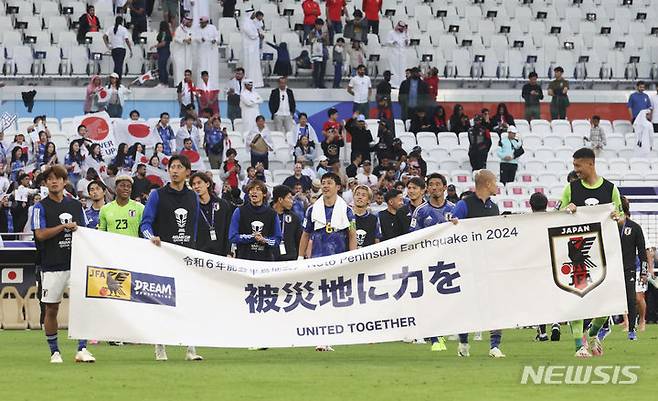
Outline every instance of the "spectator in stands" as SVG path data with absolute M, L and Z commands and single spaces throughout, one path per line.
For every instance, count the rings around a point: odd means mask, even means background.
M 468 153 L 471 166 L 473 171 L 478 170 L 485 169 L 486 167 L 487 156 L 492 144 L 490 131 L 485 128 L 482 123 L 482 115 L 476 115 L 473 120 L 475 124 L 468 131 L 469 145 L 469 149 Z
M 652 109 L 652 103 L 650 98 L 645 92 L 646 85 L 644 81 L 638 81 L 636 84 L 636 92 L 632 93 L 629 97 L 628 101 L 628 105 L 629 113 L 631 117 L 630 120 L 634 121 L 638 114 L 643 110 Z
M 132 37 L 133 43 L 139 43 L 141 33 L 147 31 L 147 23 L 146 4 L 146 0 L 131 0 L 130 9 L 130 13 L 133 32 L 132 33 Z
M 321 155 L 318 162 L 318 166 L 316 168 L 317 176 L 321 176 L 325 174 L 330 171 L 329 163 L 329 159 L 325 155 Z
M 647 109 L 639 112 L 636 117 L 633 123 L 633 127 L 636 138 L 636 152 L 637 157 L 648 157 L 653 149 L 653 126 L 651 122 L 651 109 Z
M 363 160 L 363 156 L 359 153 L 356 153 L 351 159 L 351 163 L 350 165 L 346 167 L 345 171 L 346 175 L 348 178 L 352 178 L 357 176 L 358 170 Z
M 438 95 L 438 88 L 439 80 L 438 76 L 439 72 L 437 67 L 431 67 L 428 72 L 424 79 L 427 84 L 429 89 L 430 103 L 435 103 Z
M 266 42 L 269 46 L 276 50 L 277 56 L 273 71 L 273 74 L 282 76 L 286 77 L 292 75 L 293 73 L 290 54 L 287 43 L 283 42 L 279 43 L 278 45 L 270 42 Z
M 426 161 L 422 158 L 422 148 L 419 146 L 414 146 L 414 147 L 407 157 L 407 161 L 409 169 L 413 168 L 416 171 L 410 172 L 413 175 L 418 175 L 422 177 L 425 177 L 427 173 L 427 165 Z
M 11 211 L 12 218 L 13 220 L 14 232 L 22 232 L 28 220 L 29 201 L 31 197 L 37 194 L 40 190 L 30 188 L 30 175 L 21 172 L 16 181 L 17 186 L 13 193 L 14 202 Z
M 224 256 L 228 255 L 230 251 L 229 232 L 230 223 L 233 212 L 233 207 L 225 200 L 217 197 L 214 193 L 214 183 L 208 175 L 198 172 L 193 174 L 190 179 L 190 185 L 199 197 L 200 211 L 197 232 L 197 243 L 196 249 L 205 252 L 217 255 Z
M 460 199 L 456 191 L 456 188 L 454 184 L 450 184 L 447 186 L 446 195 L 446 200 L 448 201 L 456 204 Z
M 210 124 L 205 129 L 204 138 L 205 150 L 210 162 L 211 169 L 219 169 L 223 159 L 225 144 L 228 144 L 228 134 L 225 127 L 221 128 L 221 119 L 217 116 L 215 116 L 210 119 Z
M 88 204 L 87 201 L 89 197 L 88 190 L 88 184 L 98 179 L 99 177 L 98 172 L 93 168 L 83 168 L 83 172 L 86 173 L 84 177 L 80 179 L 75 187 L 77 197 L 83 204 L 84 207 Z
M 385 192 L 380 189 L 375 192 L 374 198 L 374 202 L 371 203 L 370 206 L 371 213 L 377 215 L 388 207 L 385 201 L 385 196 L 384 198 Z
M 378 177 L 374 175 L 372 171 L 373 171 L 372 164 L 370 160 L 364 160 L 361 165 L 362 171 L 361 173 L 357 174 L 356 179 L 358 184 L 367 186 L 374 189 L 378 189 Z
M 463 106 L 460 104 L 456 104 L 453 108 L 453 112 L 450 118 L 450 128 L 451 132 L 453 132 L 458 135 L 459 133 L 468 131 L 470 127 L 469 124 L 464 124 L 464 118 L 465 116 Z M 468 120 L 468 117 L 465 118 Z
M 308 137 L 309 141 L 315 144 L 319 143 L 318 137 L 313 127 L 309 124 L 308 119 L 308 115 L 304 112 L 300 113 L 299 112 L 298 123 L 290 133 L 289 132 L 288 141 L 290 143 L 294 143 L 298 142 L 301 137 L 306 136 Z
M 518 166 L 518 157 L 520 157 L 519 150 L 522 149 L 522 143 L 518 140 L 516 136 L 518 132 L 517 128 L 510 124 L 507 128 L 507 136 L 501 135 L 501 138 L 498 143 L 497 154 L 501 161 L 500 164 L 500 181 L 504 186 L 509 182 L 515 182 L 515 176 Z
M 492 120 L 490 116 L 490 112 L 488 108 L 482 108 L 480 114 L 482 115 L 484 127 L 488 129 L 493 132 L 494 130 L 494 125 Z
M 590 146 L 594 152 L 597 159 L 600 155 L 603 147 L 607 145 L 606 140 L 606 134 L 603 129 L 600 125 L 600 118 L 597 114 L 591 117 L 591 124 L 590 133 L 589 137 L 584 137 L 585 140 L 590 142 Z
M 197 47 L 197 56 L 196 71 L 201 71 L 201 77 L 203 80 L 203 71 L 206 71 L 205 87 L 201 88 L 207 91 L 212 90 L 218 90 L 219 68 L 218 48 L 220 40 L 220 36 L 216 26 L 211 23 L 208 17 L 202 15 L 199 20 L 199 26 L 196 31 L 196 35 L 194 39 Z
M 169 80 L 168 61 L 171 54 L 170 49 L 170 45 L 172 41 L 172 36 L 169 23 L 165 20 L 160 22 L 159 29 L 156 38 L 156 44 L 150 47 L 157 50 L 157 62 L 159 87 L 169 87 Z
M 237 0 L 220 0 L 220 4 L 222 5 L 222 17 L 229 18 L 233 18 L 235 17 L 235 13 Z
M 125 86 L 121 83 L 120 75 L 114 72 L 110 76 L 110 81 L 107 87 L 108 99 L 106 110 L 108 114 L 111 118 L 121 118 L 126 95 L 131 93 L 130 89 Z
M 80 149 L 80 145 L 78 141 L 72 141 L 69 146 L 69 150 L 66 156 L 64 161 L 64 165 L 67 171 L 68 175 L 68 181 L 75 187 L 80 179 L 81 177 L 81 169 L 84 159 Z M 13 158 L 13 151 L 12 153 L 12 160 Z
M 505 132 L 509 126 L 515 126 L 514 118 L 509 112 L 505 103 L 499 103 L 497 107 L 496 112 L 491 122 L 494 131 L 498 132 L 499 134 Z
M 117 148 L 117 152 L 115 157 L 112 161 L 111 165 L 113 165 L 118 169 L 121 174 L 130 174 L 134 161 L 128 154 L 128 145 L 125 143 L 120 143 Z M 68 179 L 71 181 L 71 178 Z
M 193 142 L 193 150 L 199 152 L 197 151 L 201 148 L 202 138 L 201 130 L 195 125 L 195 117 L 187 115 L 184 120 L 184 125 L 177 130 L 176 137 L 176 148 L 175 152 L 180 153 L 184 146 L 184 140 L 187 138 L 191 138 Z
M 32 138 L 32 154 L 30 158 L 32 160 L 41 160 L 45 151 L 46 146 L 48 141 L 48 135 L 45 130 L 40 130 L 37 136 Z
M 355 76 L 359 65 L 366 65 L 366 58 L 365 51 L 362 46 L 360 41 L 352 40 L 350 48 L 348 50 L 348 54 L 350 62 L 350 76 Z
M 128 0 L 112 0 L 113 6 L 113 12 L 116 14 L 125 14 L 127 10 L 128 2 Z
M 357 111 L 355 111 L 351 118 L 347 120 L 345 127 L 346 131 L 350 134 L 352 138 L 351 159 L 353 159 L 356 154 L 361 154 L 364 160 L 370 161 L 371 142 L 373 142 L 373 136 L 369 129 L 367 128 L 365 116 Z
M 224 183 L 229 185 L 233 189 L 238 189 L 240 182 L 245 179 L 245 173 L 242 169 L 238 161 L 236 160 L 237 152 L 235 149 L 231 148 L 226 151 L 226 160 L 223 162 L 222 171 L 220 174 L 220 178 Z
M 404 200 L 402 192 L 396 189 L 388 190 L 384 197 L 387 207 L 385 210 L 380 211 L 378 215 L 382 236 L 382 242 L 405 234 L 409 232 L 410 219 L 407 215 L 407 210 L 404 206 Z M 425 185 L 423 181 L 423 186 Z
M 347 13 L 345 0 L 326 0 L 326 16 L 328 27 L 330 44 L 334 44 L 334 35 L 337 33 L 342 33 L 342 23 L 341 19 L 343 15 Z
M 446 113 L 444 107 L 440 105 L 436 105 L 432 114 L 433 118 L 433 124 L 435 128 L 435 133 L 444 132 L 449 132 Z
M 293 175 L 289 176 L 284 180 L 283 185 L 287 186 L 288 188 L 292 189 L 298 184 L 302 185 L 303 191 L 308 191 L 311 189 L 312 179 L 307 176 L 302 174 L 303 166 L 301 162 L 296 162 L 294 166 L 294 170 Z
M 418 108 L 412 116 L 410 122 L 409 131 L 415 134 L 418 134 L 418 132 L 434 132 L 436 129 L 431 119 L 427 114 L 425 108 Z
M 46 168 L 59 163 L 56 151 L 56 145 L 52 142 L 47 142 L 44 153 L 37 163 L 37 167 L 47 166 Z
M 174 77 L 174 83 L 180 82 L 184 80 L 185 74 L 187 69 L 191 69 L 195 58 L 194 49 L 195 51 L 195 45 L 192 40 L 196 37 L 196 33 L 192 27 L 192 20 L 189 15 L 185 15 L 180 24 L 176 29 L 173 36 L 173 41 L 175 45 L 171 48 L 172 52 L 172 57 Z
M 85 44 L 85 37 L 88 32 L 99 32 L 102 30 L 99 18 L 95 14 L 95 9 L 94 5 L 89 4 L 87 7 L 87 12 L 81 16 L 78 20 L 78 25 L 77 40 L 79 44 Z
M 160 118 L 154 129 L 157 133 L 161 141 L 163 147 L 162 151 L 165 155 L 170 156 L 175 152 L 176 148 L 176 138 L 173 129 L 169 123 L 170 115 L 166 112 L 160 113 Z
M 243 65 L 246 71 L 246 77 L 253 82 L 254 87 L 258 88 L 264 86 L 262 74 L 261 59 L 261 42 L 264 38 L 263 18 L 264 14 L 260 11 L 256 11 L 250 14 L 249 12 L 245 13 L 240 25 L 242 36 L 242 51 Z
M 368 25 L 367 21 L 363 17 L 363 12 L 357 8 L 353 13 L 353 19 L 346 21 L 344 32 L 344 37 L 352 40 L 367 44 Z M 346 13 L 346 19 L 350 16 Z
M 276 212 L 264 202 L 268 191 L 264 183 L 259 180 L 255 180 L 249 184 L 245 190 L 248 196 L 248 202 L 234 211 L 229 230 L 229 236 L 230 242 L 236 245 L 236 258 L 260 261 L 275 261 L 275 250 L 279 247 L 282 237 L 280 220 Z
M 196 101 L 197 93 L 197 89 L 193 82 L 192 77 L 192 71 L 188 68 L 184 73 L 184 77 L 183 81 L 179 82 L 176 88 L 178 101 L 180 108 L 179 118 L 185 118 L 187 114 L 187 111 L 191 106 L 193 110 Z
M 283 76 L 278 78 L 278 88 L 274 89 L 271 91 L 268 103 L 269 109 L 272 115 L 272 119 L 274 123 L 275 130 L 286 133 L 294 130 L 295 124 L 293 117 L 296 109 L 296 104 L 293 91 L 287 87 L 287 78 Z
M 569 91 L 569 82 L 562 77 L 564 72 L 563 67 L 559 66 L 554 69 L 555 79 L 551 81 L 548 87 L 548 93 L 552 98 L 550 107 L 551 117 L 553 119 L 567 119 L 567 110 L 569 106 L 568 89 Z
M 115 19 L 115 23 L 113 27 L 107 30 L 103 38 L 107 47 L 111 52 L 114 64 L 114 73 L 121 77 L 123 73 L 124 61 L 126 54 L 126 46 L 129 50 L 131 59 L 133 55 L 132 48 L 129 37 L 129 32 L 123 25 L 124 21 L 122 16 L 117 16 Z
M 254 89 L 254 82 L 250 79 L 245 79 L 243 88 L 240 95 L 240 105 L 244 132 L 252 132 L 256 127 L 256 119 L 260 114 L 260 104 L 264 101 L 261 97 Z
M 168 23 L 170 27 L 174 27 L 178 20 L 178 16 L 180 11 L 180 4 L 179 0 L 162 0 L 162 7 L 164 15 L 163 17 L 163 21 Z M 234 17 L 234 8 L 231 13 L 230 17 Z M 222 2 L 225 4 L 230 2 L 230 0 Z M 224 8 L 226 11 L 226 4 Z M 235 4 L 235 1 L 232 2 Z
M 525 108 L 524 117 L 529 122 L 534 119 L 540 119 L 540 102 L 543 98 L 543 92 L 541 86 L 537 82 L 538 77 L 537 73 L 533 71 L 528 74 L 528 82 L 522 87 L 522 97 L 524 100 Z
M 340 155 L 340 148 L 345 146 L 345 144 L 342 132 L 342 127 L 338 131 L 334 126 L 330 126 L 321 144 L 321 148 L 323 149 L 324 156 L 329 160 L 334 160 L 339 159 Z
M 389 32 L 384 43 L 385 46 L 390 47 L 390 52 L 387 51 L 388 55 L 389 65 L 393 77 L 391 81 L 392 87 L 399 88 L 403 80 L 403 73 L 407 64 L 406 49 L 409 45 L 410 41 L 407 25 L 403 21 L 399 21 L 395 27 L 395 29 Z M 365 3 L 378 3 L 378 7 L 381 7 L 381 0 L 363 0 L 365 6 Z M 370 27 L 373 23 L 368 16 L 368 23 Z
M 417 108 L 424 108 L 428 105 L 429 87 L 420 77 L 420 71 L 417 67 L 411 68 L 411 76 L 401 83 L 399 90 L 399 102 L 402 109 L 403 119 L 410 118 L 414 113 Z
M 141 120 L 141 116 L 138 110 L 132 110 L 131 112 L 130 110 L 129 117 L 130 121 L 135 121 L 133 122 L 139 121 Z
M 234 77 L 229 81 L 227 89 L 227 114 L 228 118 L 232 121 L 237 118 L 241 118 L 240 97 L 242 90 L 243 80 L 245 72 L 243 68 L 239 67 L 234 70 Z
M 348 84 L 347 90 L 353 97 L 353 111 L 365 116 L 369 116 L 369 98 L 370 90 L 372 86 L 370 78 L 366 74 L 366 66 L 362 64 L 357 67 L 357 74 L 351 78 Z
M 251 157 L 251 166 L 255 166 L 260 163 L 265 169 L 269 169 L 269 153 L 275 149 L 271 138 L 271 134 L 265 123 L 265 119 L 262 115 L 256 116 L 256 127 L 247 133 L 246 142 L 247 147 L 250 151 Z
M 309 140 L 309 136 L 306 135 L 299 137 L 299 138 L 294 148 L 294 156 L 295 160 L 307 166 L 312 166 L 317 155 L 317 151 L 315 146 L 315 142 Z
M 308 37 L 310 33 L 314 28 L 315 23 L 317 19 L 321 16 L 321 11 L 319 3 L 314 0 L 304 0 L 302 4 L 302 8 L 304 16 L 303 21 L 304 32 L 302 41 L 306 45 Z
M 133 182 L 131 196 L 132 199 L 143 198 L 148 197 L 151 187 L 151 183 L 146 177 L 146 165 L 142 163 L 139 163 L 136 169 L 135 173 L 133 177 Z
M 91 203 L 84 211 L 86 216 L 88 228 L 97 229 L 99 225 L 100 210 L 105 205 L 106 187 L 104 183 L 98 178 L 88 183 L 86 188 L 86 192 Z
M 102 82 L 100 76 L 94 75 L 90 80 L 86 88 L 86 92 L 84 106 L 84 114 L 99 112 L 100 108 L 98 104 L 98 93 L 102 88 Z
M 324 22 L 321 18 L 317 18 L 313 29 L 310 33 L 309 40 L 311 47 L 311 60 L 313 63 L 313 82 L 315 88 L 325 88 L 324 79 L 326 71 L 326 64 L 329 56 L 328 49 L 328 34 L 324 26 Z
M 383 78 L 376 87 L 376 101 L 384 97 L 391 98 L 391 90 L 392 92 L 391 80 L 392 76 L 391 71 L 387 70 L 383 72 Z
M 361 7 L 365 14 L 367 21 L 368 31 L 376 35 L 380 34 L 379 33 L 379 15 L 381 11 L 382 5 L 382 0 L 363 0 L 362 3 L 362 7 Z
M 332 54 L 332 61 L 334 65 L 334 75 L 333 88 L 339 88 L 342 78 L 343 70 L 345 62 L 346 54 L 345 47 L 345 42 L 342 37 L 337 39 L 333 47 Z M 345 1 L 343 0 L 337 0 L 340 1 Z

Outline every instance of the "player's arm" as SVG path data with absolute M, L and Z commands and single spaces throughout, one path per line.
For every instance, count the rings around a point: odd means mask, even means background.
M 613 218 L 621 220 L 623 220 L 625 217 L 622 206 L 621 197 L 619 190 L 617 186 L 614 186 L 612 196 L 612 202 L 614 206 Z
M 468 214 L 468 207 L 465 201 L 461 200 L 459 201 L 458 201 L 454 208 L 452 212 L 452 217 L 451 221 L 454 225 L 458 223 L 460 219 L 466 218 Z
M 564 189 L 560 201 L 560 210 L 568 210 L 572 213 L 576 211 L 577 210 L 576 206 L 572 203 L 571 202 L 571 185 L 567 184 Z
M 142 219 L 140 225 L 140 231 L 143 237 L 150 240 L 153 243 L 158 246 L 160 245 L 160 237 L 154 234 L 153 225 L 155 221 L 158 207 L 159 203 L 159 195 L 157 190 L 153 190 L 149 196 L 147 203 L 145 207 L 142 215 Z
M 264 237 L 264 239 L 267 245 L 271 247 L 275 247 L 279 245 L 282 241 L 283 239 L 281 229 L 281 224 L 278 215 L 275 215 L 274 224 L 274 231 L 273 236 L 268 237 Z
M 237 207 L 233 214 L 230 225 L 229 230 L 229 241 L 234 244 L 244 244 L 253 243 L 255 240 L 254 235 L 250 234 L 240 234 L 239 230 L 240 214 L 240 209 Z
M 347 212 L 350 223 L 348 230 L 348 250 L 354 250 L 358 248 L 358 245 L 356 233 L 356 220 L 352 210 L 348 208 Z
M 38 202 L 34 207 L 33 212 L 32 225 L 32 229 L 34 230 L 36 239 L 39 241 L 44 241 L 54 237 L 63 231 L 69 225 L 73 224 L 75 223 L 70 223 L 66 225 L 61 224 L 54 227 L 47 228 L 45 213 L 43 206 Z

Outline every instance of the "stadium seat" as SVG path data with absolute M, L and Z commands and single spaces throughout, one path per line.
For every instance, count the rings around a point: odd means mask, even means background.
M 569 162 L 571 161 L 573 153 L 575 149 L 570 148 L 566 147 L 556 147 L 555 150 L 556 158 L 562 160 Z
M 468 160 L 469 159 L 467 150 L 463 148 L 454 148 L 450 150 L 450 157 L 455 160 L 458 161 Z
M 543 137 L 543 141 L 544 147 L 555 149 L 556 148 L 564 146 L 563 136 L 558 135 L 548 134 Z
M 518 119 L 516 120 L 515 121 L 515 125 L 521 135 L 525 135 L 531 133 L 530 126 L 527 120 L 522 119 Z
M 531 120 L 530 125 L 532 134 L 542 135 L 551 134 L 551 128 L 550 124 L 547 120 L 543 120 L 539 119 L 540 120 Z
M 608 134 L 610 135 L 606 135 L 606 144 L 607 142 L 606 148 L 608 148 L 614 150 L 623 149 L 626 145 L 626 141 L 624 136 L 620 134 Z
M 402 146 L 405 151 L 410 152 L 413 148 L 417 144 L 415 135 L 413 133 L 409 132 L 400 132 L 396 134 L 398 135 L 397 136 L 402 142 Z
M 574 134 L 577 134 L 581 136 L 589 136 L 590 132 L 591 126 L 590 122 L 587 120 L 573 120 L 572 123 L 572 129 Z
M 551 148 L 547 147 L 543 147 L 534 151 L 534 158 L 536 159 L 544 162 L 555 158 L 555 154 L 553 150 Z
M 511 182 L 513 183 L 508 183 L 506 186 L 506 192 L 508 196 L 524 196 L 528 194 L 528 186 L 522 183 L 516 182 Z
M 566 147 L 573 148 L 574 150 L 582 147 L 585 146 L 584 136 L 576 133 L 572 133 L 574 134 L 568 134 L 564 136 L 564 143 Z
M 618 132 L 623 134 L 630 133 L 634 132 L 633 127 L 630 121 L 626 120 L 614 120 L 612 123 L 613 130 L 614 132 Z
M 624 147 L 629 148 L 631 148 L 636 146 L 637 140 L 636 135 L 633 133 L 627 133 L 624 135 L 626 146 Z
M 5 286 L 0 293 L 0 308 L 2 311 L 2 328 L 14 330 L 19 329 L 26 329 L 28 325 L 23 313 L 23 309 L 24 305 L 23 300 L 16 288 L 12 286 Z
M 515 198 L 507 197 L 496 197 L 494 198 L 501 212 L 509 211 L 510 212 L 516 212 L 519 207 L 517 200 Z
M 568 120 L 561 120 L 557 119 L 551 121 L 551 128 L 553 133 L 556 134 L 569 134 L 573 131 L 571 131 L 571 126 Z
M 541 136 L 538 135 L 533 133 L 534 134 L 529 134 L 525 135 L 522 137 L 523 145 L 524 148 L 532 150 L 538 149 L 542 147 L 542 140 Z
M 613 159 L 609 161 L 609 169 L 610 173 L 620 174 L 624 174 L 628 172 L 628 162 L 626 159 L 616 158 L 618 159 Z
M 550 172 L 556 173 L 560 173 L 566 170 L 565 162 L 561 159 L 552 159 L 554 160 L 550 160 L 546 161 L 546 170 Z
M 436 161 L 437 163 L 444 160 L 451 158 L 450 154 L 448 150 L 443 148 L 436 148 L 429 151 L 425 151 L 423 148 L 423 156 L 427 156 L 427 161 L 432 160 Z M 452 158 L 454 160 L 458 161 L 458 159 Z M 428 166 L 428 170 L 429 172 L 429 168 Z
M 632 158 L 637 156 L 637 148 L 632 146 L 627 146 L 627 147 L 623 149 L 619 149 L 617 152 L 619 158 L 625 159 L 628 160 Z
M 630 158 L 629 163 L 629 168 L 630 172 L 637 173 L 646 173 L 651 171 L 651 160 L 646 158 L 639 158 L 633 157 L 635 158 Z
M 441 132 L 437 134 L 438 143 L 440 147 L 450 150 L 459 147 L 459 139 L 455 133 L 449 132 Z
M 24 302 L 25 317 L 28 325 L 28 328 L 32 330 L 39 330 L 41 327 L 40 320 L 41 312 L 40 305 L 39 301 L 37 297 L 37 286 L 33 286 L 28 289 L 25 297 Z
M 472 172 L 465 170 L 454 170 L 452 171 L 451 180 L 453 182 L 462 184 L 473 180 L 473 176 Z
M 555 174 L 551 172 L 544 172 L 537 175 L 537 180 L 539 183 L 546 184 L 555 184 L 559 182 L 560 182 L 560 178 Z
M 418 132 L 416 135 L 416 139 L 419 147 L 420 145 L 423 150 L 429 151 L 438 147 L 437 138 L 436 134 L 432 132 Z
M 528 160 L 523 162 L 522 166 L 524 171 L 527 172 L 533 173 L 533 174 L 537 173 L 544 172 L 546 168 L 544 162 L 539 160 Z

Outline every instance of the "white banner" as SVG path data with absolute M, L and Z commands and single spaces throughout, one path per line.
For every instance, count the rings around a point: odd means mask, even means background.
M 84 125 L 87 129 L 87 139 L 91 140 L 94 143 L 99 143 L 104 157 L 115 157 L 117 151 L 118 143 L 115 138 L 112 127 L 112 123 L 108 113 L 103 111 L 104 112 L 93 113 L 74 117 L 73 125 L 77 133 L 77 129 L 80 125 Z
M 317 259 L 289 262 L 258 262 L 224 258 L 163 243 L 161 249 L 143 240 L 86 229 L 75 231 L 73 239 L 69 335 L 73 337 L 134 342 L 225 347 L 280 347 L 372 343 L 563 321 L 625 313 L 626 301 L 618 226 L 609 216 L 611 209 L 605 205 L 581 209 L 575 214 L 560 212 L 463 220 L 457 225 L 446 223 L 355 251 Z
M 161 139 L 156 130 L 151 130 L 148 124 L 144 121 L 118 120 L 114 120 L 113 125 L 115 137 L 119 143 L 126 143 L 130 146 L 138 142 L 148 147 L 154 147 Z

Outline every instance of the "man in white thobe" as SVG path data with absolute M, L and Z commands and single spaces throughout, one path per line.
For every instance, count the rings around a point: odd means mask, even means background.
M 653 144 L 653 126 L 651 122 L 651 109 L 645 109 L 638 113 L 634 121 L 633 126 L 636 136 L 636 145 L 637 157 L 649 157 Z
M 196 28 L 200 25 L 200 21 L 202 17 L 209 18 L 209 4 L 208 0 L 183 0 L 183 6 L 184 10 L 189 13 L 193 20 L 192 27 Z
M 245 79 L 243 82 L 243 88 L 240 97 L 240 103 L 242 118 L 242 122 L 243 132 L 250 132 L 256 128 L 256 119 L 260 114 L 260 104 L 264 101 L 261 97 L 254 89 L 254 82 L 250 79 Z
M 196 34 L 192 28 L 192 20 L 189 15 L 186 15 L 174 34 L 172 48 L 172 57 L 174 68 L 174 82 L 181 82 L 184 78 L 184 73 L 186 69 L 193 71 L 195 71 L 195 52 L 196 43 L 194 41 Z
M 394 30 L 389 32 L 386 39 L 385 44 L 391 48 L 391 49 L 388 55 L 390 68 L 389 68 L 392 74 L 390 85 L 393 87 L 398 89 L 405 76 L 406 60 L 406 54 L 405 49 L 409 44 L 410 38 L 407 30 L 407 26 L 404 22 L 399 21 Z
M 196 72 L 196 82 L 200 81 L 202 71 L 207 71 L 209 76 L 209 81 L 213 87 L 218 87 L 219 63 L 218 45 L 219 43 L 219 34 L 217 29 L 214 25 L 210 24 L 208 17 L 201 17 L 200 21 L 200 25 L 196 32 L 198 32 L 194 39 L 197 44 L 198 58 L 198 68 Z
M 264 86 L 261 67 L 261 39 L 265 37 L 262 30 L 263 26 L 262 20 L 264 15 L 261 11 L 257 11 L 251 14 L 246 12 L 241 24 L 243 53 L 242 55 L 246 78 L 253 80 L 254 86 L 256 88 Z

